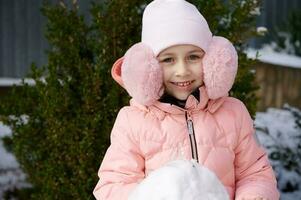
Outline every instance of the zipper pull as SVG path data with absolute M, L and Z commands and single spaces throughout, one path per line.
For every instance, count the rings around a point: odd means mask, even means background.
M 191 117 L 186 110 L 185 114 L 186 120 L 188 131 L 190 143 L 191 148 L 192 158 L 198 162 L 199 162 L 198 157 L 197 143 L 196 142 L 194 128 L 193 122 Z
M 193 135 L 194 130 L 193 129 L 193 124 L 192 120 L 188 119 L 187 122 L 188 129 L 189 135 Z

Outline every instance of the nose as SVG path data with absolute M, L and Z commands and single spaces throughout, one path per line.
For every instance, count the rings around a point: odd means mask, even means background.
M 178 76 L 185 76 L 189 75 L 190 71 L 189 70 L 186 62 L 184 61 L 186 60 L 179 60 L 176 65 L 175 71 L 175 75 Z

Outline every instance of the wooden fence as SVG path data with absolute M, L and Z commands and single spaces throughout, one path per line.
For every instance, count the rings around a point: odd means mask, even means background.
M 256 70 L 256 79 L 260 87 L 260 88 L 257 94 L 260 99 L 258 103 L 258 111 L 265 111 L 267 107 L 272 107 L 281 108 L 286 103 L 297 108 L 301 109 L 301 68 L 295 68 L 279 66 L 271 64 L 263 63 L 259 62 L 255 68 Z

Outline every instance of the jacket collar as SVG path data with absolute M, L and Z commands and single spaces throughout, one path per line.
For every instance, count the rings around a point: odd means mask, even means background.
M 208 95 L 207 94 L 205 86 L 201 86 L 199 89 L 199 98 L 195 97 L 192 93 L 187 99 L 185 105 L 183 108 L 169 102 L 165 102 L 156 101 L 153 105 L 149 106 L 145 106 L 140 104 L 133 99 L 130 100 L 130 105 L 133 106 L 137 107 L 142 110 L 149 112 L 158 112 L 163 111 L 164 113 L 177 114 L 184 114 L 185 112 L 194 113 L 201 111 L 199 110 L 207 111 L 211 113 L 215 112 L 220 108 L 224 101 L 225 101 L 226 97 L 222 97 L 215 100 L 209 99 Z
M 169 103 L 169 104 L 178 106 L 182 108 L 185 108 L 187 100 L 180 100 L 174 97 L 173 96 L 166 93 L 164 93 L 162 97 L 159 100 L 160 102 L 165 103 Z M 198 103 L 200 100 L 200 91 L 198 87 L 194 92 L 190 93 L 197 99 Z

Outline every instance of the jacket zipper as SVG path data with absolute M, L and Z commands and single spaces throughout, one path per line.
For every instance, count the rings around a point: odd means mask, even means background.
M 198 155 L 197 145 L 195 137 L 194 125 L 191 117 L 186 110 L 185 114 L 187 126 L 189 135 L 190 143 L 191 148 L 192 158 L 198 162 L 199 162 Z

